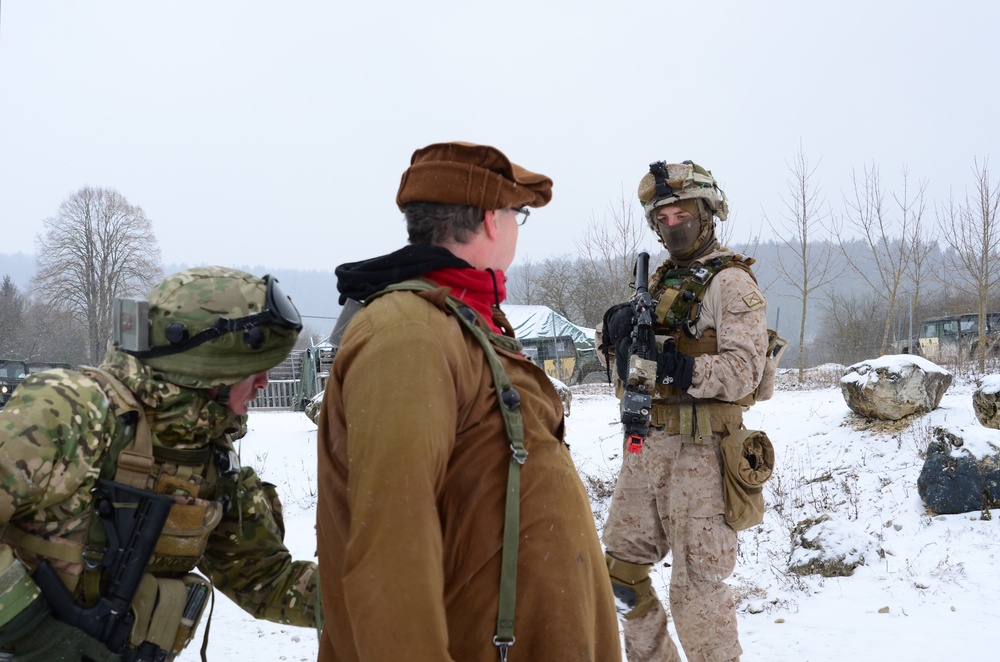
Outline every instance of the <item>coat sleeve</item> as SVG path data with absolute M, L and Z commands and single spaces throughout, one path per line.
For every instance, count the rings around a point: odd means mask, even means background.
M 416 659 L 450 661 L 445 604 L 442 529 L 437 500 L 455 441 L 460 404 L 457 381 L 472 370 L 458 363 L 468 359 L 459 325 L 429 304 L 422 315 L 409 315 L 390 327 L 372 326 L 367 314 L 355 322 L 353 338 L 359 340 L 345 354 L 339 369 L 347 430 L 349 529 L 347 537 L 343 589 L 357 650 L 365 652 L 364 660 Z M 392 308 L 391 297 L 385 297 L 384 307 Z
M 89 491 L 98 475 L 97 465 L 105 448 L 112 424 L 107 420 L 109 402 L 96 383 L 76 372 L 59 370 L 30 375 L 22 381 L 0 414 L 0 528 L 18 520 L 29 522 L 46 521 L 46 510 L 58 511 L 58 520 L 76 517 L 90 507 Z M 40 593 L 27 571 L 7 545 L 0 543 L 0 629 L 13 627 L 15 616 L 31 605 Z
M 723 270 L 714 277 L 706 290 L 699 330 L 713 328 L 717 335 L 717 354 L 696 356 L 692 384 L 687 393 L 698 398 L 715 398 L 727 401 L 736 401 L 749 394 L 756 388 L 762 378 L 767 345 L 766 306 L 762 293 L 750 275 L 738 267 Z
M 244 467 L 240 472 L 233 506 L 211 535 L 199 568 L 213 581 L 214 585 L 243 609 L 256 618 L 299 626 L 318 626 L 318 580 L 316 564 L 310 561 L 294 561 L 283 542 L 284 532 L 280 503 L 273 485 L 263 482 L 252 468 Z

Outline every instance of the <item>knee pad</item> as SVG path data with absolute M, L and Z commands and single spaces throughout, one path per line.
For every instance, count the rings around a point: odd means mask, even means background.
M 649 575 L 650 565 L 636 564 L 620 560 L 606 553 L 606 561 L 613 592 L 616 600 L 616 608 L 620 616 L 625 620 L 631 620 L 643 616 L 650 611 L 657 599 Z

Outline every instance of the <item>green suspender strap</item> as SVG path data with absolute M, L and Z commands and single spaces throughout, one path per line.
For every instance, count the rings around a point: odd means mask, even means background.
M 520 351 L 520 344 L 516 339 L 489 332 L 477 324 L 477 316 L 471 308 L 450 296 L 446 296 L 445 303 L 450 312 L 481 345 L 490 367 L 512 453 L 508 475 L 497 625 L 493 643 L 498 649 L 501 662 L 506 662 L 509 647 L 515 643 L 514 631 L 514 618 L 516 595 L 516 580 L 520 522 L 520 469 L 528 454 L 525 448 L 523 418 L 519 408 L 521 400 L 520 395 L 513 386 L 494 348 L 493 342 L 510 351 Z M 419 291 L 424 292 L 444 288 L 421 280 L 408 280 L 388 287 L 377 294 L 367 299 L 366 304 L 377 296 L 393 291 Z

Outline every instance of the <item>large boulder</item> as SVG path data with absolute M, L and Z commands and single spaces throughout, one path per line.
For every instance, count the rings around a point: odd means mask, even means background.
M 866 563 L 866 558 L 877 553 L 877 546 L 872 536 L 849 523 L 836 522 L 826 514 L 819 517 L 798 522 L 791 533 L 792 551 L 788 570 L 796 574 L 803 575 L 814 574 L 829 577 L 851 576 L 857 567 Z
M 928 446 L 925 461 L 917 481 L 918 493 L 928 508 L 935 513 L 950 514 L 987 510 L 1000 507 L 1000 431 L 972 426 L 965 428 L 949 428 L 935 427 L 932 432 L 933 439 Z
M 980 386 L 973 394 L 973 407 L 978 420 L 983 426 L 995 429 L 1000 429 L 1000 375 L 989 375 L 984 378 Z
M 906 355 L 891 355 L 865 361 L 850 366 L 840 380 L 842 391 L 848 407 L 858 415 L 868 418 L 895 421 L 914 414 L 925 413 L 937 408 L 944 394 L 954 379 L 948 371 L 921 357 Z

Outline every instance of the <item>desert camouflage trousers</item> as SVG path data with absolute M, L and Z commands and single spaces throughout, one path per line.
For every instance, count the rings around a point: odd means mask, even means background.
M 638 456 L 626 453 L 602 536 L 607 552 L 617 559 L 646 566 L 660 562 L 672 551 L 669 597 L 670 613 L 688 662 L 728 662 L 739 659 L 742 650 L 739 644 L 734 601 L 725 579 L 731 575 L 736 563 L 737 533 L 725 523 L 720 443 L 723 435 L 713 433 L 711 442 L 691 444 L 689 436 L 670 435 L 653 430 Z M 655 599 L 651 609 L 643 616 L 623 621 L 626 655 L 629 662 L 679 662 L 678 651 L 667 631 L 668 617 L 660 600 Z

